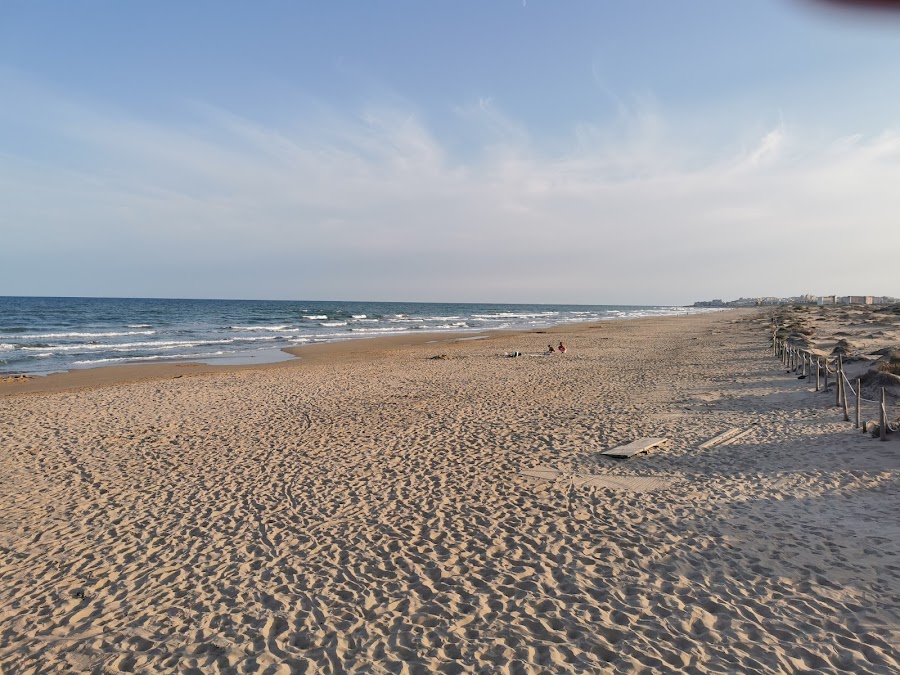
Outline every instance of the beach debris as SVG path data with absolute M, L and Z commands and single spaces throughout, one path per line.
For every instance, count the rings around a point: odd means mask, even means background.
M 753 426 L 732 437 L 719 444 L 719 447 L 721 447 L 733 444 L 747 436 L 753 431 Z
M 13 375 L 0 377 L 0 383 L 11 383 L 25 381 L 32 379 L 32 376 L 25 374 L 17 374 Z
M 645 452 L 668 441 L 666 438 L 648 437 L 644 437 L 636 440 L 624 445 L 615 447 L 600 453 L 602 455 L 619 458 L 629 458 L 636 454 Z
M 429 360 L 448 360 L 449 356 L 446 354 L 441 354 L 429 357 Z
M 714 446 L 734 437 L 741 432 L 741 428 L 732 428 L 714 437 L 698 446 L 698 449 L 706 449 Z

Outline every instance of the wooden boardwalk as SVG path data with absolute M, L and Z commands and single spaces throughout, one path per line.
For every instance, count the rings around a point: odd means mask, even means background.
M 733 428 L 726 431 L 699 445 L 697 449 L 707 449 L 716 446 L 721 447 L 733 444 L 748 435 L 753 431 L 753 425 L 749 428 L 745 429 L 737 428 Z
M 602 455 L 619 458 L 629 458 L 636 454 L 647 451 L 669 440 L 665 438 L 651 438 L 641 438 L 625 445 L 620 446 L 601 452 Z

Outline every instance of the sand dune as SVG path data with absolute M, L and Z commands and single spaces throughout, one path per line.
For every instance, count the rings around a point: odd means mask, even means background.
M 182 376 L 30 394 L 0 397 L 0 663 L 3 672 L 353 673 L 738 672 L 898 672 L 900 662 L 900 439 L 882 443 L 851 429 L 826 395 L 786 374 L 769 351 L 768 317 L 760 311 L 565 326 L 544 332 L 402 346 L 386 342 L 264 368 L 195 373 L 186 367 Z M 600 456 L 598 451 L 644 436 L 666 436 L 670 443 L 624 462 Z M 503 358 L 509 350 L 535 355 L 560 338 L 570 347 L 565 356 Z M 732 443 L 697 449 L 703 442 L 734 426 L 749 432 Z M 523 477 L 521 470 L 552 466 L 561 478 Z M 607 484 L 578 484 L 575 475 L 605 476 Z

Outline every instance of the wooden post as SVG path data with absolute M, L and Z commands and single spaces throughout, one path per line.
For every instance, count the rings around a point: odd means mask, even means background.
M 885 398 L 885 388 L 881 387 L 881 407 L 880 412 L 879 433 L 881 441 L 886 441 L 887 425 L 887 420 Z
M 848 408 L 847 394 L 846 387 L 846 378 L 845 374 L 843 370 L 842 361 L 841 364 L 841 376 L 842 407 L 843 411 L 844 421 L 849 421 Z
M 855 428 L 859 428 L 861 424 L 861 378 L 857 378 L 856 383 L 857 384 L 856 391 L 856 398 L 855 421 Z
M 843 381 L 841 367 L 842 369 L 842 363 L 841 356 L 839 353 L 838 360 L 836 370 L 836 378 L 837 382 L 835 406 L 840 406 L 841 398 L 841 394 L 843 387 Z
M 820 360 L 818 356 L 816 358 L 816 387 L 815 391 L 819 392 L 820 388 Z
M 828 362 L 827 357 L 824 360 L 824 392 L 828 393 Z

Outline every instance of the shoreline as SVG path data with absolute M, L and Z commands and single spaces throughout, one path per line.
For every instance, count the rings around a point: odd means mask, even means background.
M 270 363 L 257 363 L 218 365 L 187 360 L 161 363 L 139 363 L 75 369 L 43 376 L 0 375 L 0 398 L 22 394 L 38 394 L 149 381 L 252 370 L 265 370 L 277 368 L 294 368 L 331 359 L 352 359 L 367 358 L 385 351 L 434 343 L 439 344 L 548 333 L 568 334 L 583 328 L 591 330 L 611 322 L 640 321 L 708 316 L 712 311 L 686 315 L 677 314 L 658 317 L 612 318 L 597 322 L 574 322 L 527 330 L 498 329 L 458 333 L 436 332 L 406 333 L 397 335 L 362 337 L 278 349 L 296 358 Z M 742 309 L 725 309 L 713 313 L 718 314 L 747 311 Z
M 600 321 L 610 318 L 629 318 L 711 311 L 702 308 L 614 305 L 549 305 L 371 302 L 193 300 L 22 298 L 0 296 L 0 313 L 5 319 L 0 331 L 0 381 L 26 379 L 104 367 L 197 363 L 207 366 L 257 365 L 291 358 L 283 349 L 364 338 L 437 333 L 450 336 L 496 330 L 532 330 L 557 324 Z

